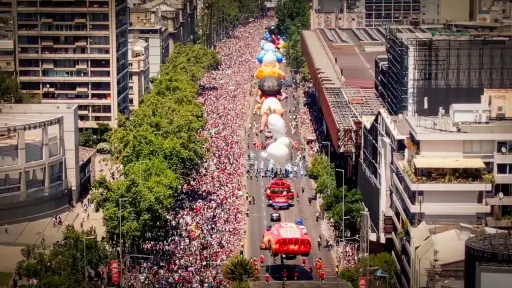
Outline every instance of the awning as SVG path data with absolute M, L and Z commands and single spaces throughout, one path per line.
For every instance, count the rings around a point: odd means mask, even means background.
M 417 157 L 413 160 L 415 168 L 443 168 L 454 169 L 475 168 L 485 168 L 485 165 L 481 159 L 437 159 Z
M 486 201 L 488 205 L 501 206 L 507 206 L 512 205 L 512 197 L 507 197 L 507 196 L 502 199 L 497 198 L 499 197 L 490 198 L 486 198 Z

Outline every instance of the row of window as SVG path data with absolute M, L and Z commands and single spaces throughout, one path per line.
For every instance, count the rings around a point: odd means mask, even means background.
M 20 77 L 110 77 L 110 71 L 63 71 L 47 70 L 43 70 L 41 74 L 40 71 L 28 70 L 22 70 L 18 72 Z
M 56 60 L 24 59 L 20 59 L 19 64 L 20 68 L 40 68 L 42 65 L 45 69 L 48 66 L 52 66 L 55 68 L 78 68 L 82 67 L 83 69 L 87 69 L 88 67 L 93 68 L 110 68 L 110 61 L 102 59 L 79 60 L 63 59 Z
M 87 19 L 91 22 L 109 22 L 109 13 L 71 13 L 67 14 L 61 13 L 63 14 L 51 13 L 18 13 L 18 21 L 41 21 L 44 19 L 50 19 L 56 22 L 73 22 L 80 19 Z
M 19 54 L 106 54 L 110 54 L 110 48 L 88 48 L 84 47 L 78 48 L 58 48 L 44 47 L 40 49 L 38 48 L 25 47 L 21 47 L 19 50 Z
M 78 37 L 76 36 L 58 36 L 50 37 L 28 36 L 19 36 L 18 39 L 20 45 L 38 45 L 42 44 L 43 45 L 49 42 L 53 45 L 75 45 L 78 43 L 85 43 L 91 45 L 108 45 L 110 44 L 109 40 L 109 36 L 89 36 L 91 37 L 83 36 Z

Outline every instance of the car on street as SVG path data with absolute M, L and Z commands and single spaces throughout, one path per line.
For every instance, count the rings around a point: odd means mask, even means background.
M 272 213 L 270 216 L 270 221 L 273 222 L 280 222 L 281 220 L 281 215 L 278 213 Z
M 304 224 L 304 222 L 303 218 L 297 218 L 295 222 L 296 222 L 296 226 L 297 224 L 303 232 L 303 233 L 307 235 L 307 230 Z

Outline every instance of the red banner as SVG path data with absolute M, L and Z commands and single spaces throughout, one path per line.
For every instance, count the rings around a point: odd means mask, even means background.
M 119 269 L 118 260 L 113 260 L 112 259 L 111 264 L 112 282 L 115 284 L 119 284 L 120 282 L 120 278 Z
M 366 277 L 359 277 L 359 288 L 366 288 L 367 286 L 367 282 Z

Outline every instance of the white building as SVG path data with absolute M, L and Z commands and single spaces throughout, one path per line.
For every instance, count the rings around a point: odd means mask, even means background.
M 149 58 L 149 46 L 144 40 L 133 40 L 129 45 L 129 82 L 130 110 L 135 109 L 139 107 L 142 102 L 143 96 L 148 92 L 150 87 Z
M 65 104 L 0 104 L 0 222 L 15 219 L 21 219 L 48 212 L 66 206 L 68 202 L 77 201 L 80 194 L 79 154 L 78 117 L 77 105 Z
M 443 24 L 449 22 L 466 21 L 470 21 L 470 0 L 421 0 L 421 22 L 425 24 Z
M 414 226 L 425 220 L 429 224 L 455 223 L 484 224 L 493 227 L 511 225 L 499 220 L 504 216 L 512 215 L 512 121 L 505 120 L 512 117 L 512 95 L 507 94 L 508 90 L 486 89 L 482 98 L 482 104 L 452 104 L 449 114 L 443 113 L 436 117 L 406 116 L 390 116 L 382 109 L 374 119 L 364 119 L 362 150 L 358 175 L 358 187 L 363 195 L 363 200 L 370 213 L 370 218 L 377 231 L 377 240 L 383 244 L 386 239 L 396 237 L 395 233 L 406 226 Z

